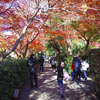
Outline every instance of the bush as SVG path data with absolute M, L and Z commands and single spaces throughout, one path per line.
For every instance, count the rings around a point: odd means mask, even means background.
M 87 54 L 88 59 L 90 66 L 89 75 L 93 80 L 92 79 L 93 82 L 95 91 L 98 98 L 100 99 L 100 49 L 94 49 L 90 50 Z
M 62 55 L 57 55 L 57 58 L 58 66 L 62 60 L 65 64 L 65 70 L 69 73 L 71 73 L 72 72 L 71 67 L 72 62 L 73 58 L 73 56 L 68 55 L 68 56 L 65 54 L 60 54 Z
M 0 100 L 11 100 L 12 96 L 13 98 L 14 90 L 16 89 L 20 89 L 22 85 L 28 78 L 28 68 L 26 66 L 26 60 L 22 59 L 18 60 L 9 60 L 2 62 L 0 62 Z
M 71 67 L 72 62 L 73 58 L 73 56 L 68 56 L 64 58 L 65 66 L 66 71 L 69 73 L 71 73 L 72 72 Z
M 76 41 L 74 38 L 72 41 L 72 46 L 71 44 L 72 48 L 72 54 L 74 55 L 78 55 L 79 53 L 79 55 L 84 53 L 85 49 L 86 43 L 80 40 L 81 41 Z
M 56 58 L 57 62 L 57 65 L 59 65 L 62 60 L 64 63 L 64 58 L 68 56 L 67 55 L 63 53 L 64 54 L 57 54 Z

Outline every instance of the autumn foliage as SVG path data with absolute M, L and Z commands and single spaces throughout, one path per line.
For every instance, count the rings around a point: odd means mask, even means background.
M 24 0 L 1 0 L 0 7 L 0 44 L 1 48 L 6 49 L 6 53 L 5 51 L 0 57 L 1 61 L 2 60 L 13 51 L 15 52 L 17 56 L 19 55 L 23 55 L 23 57 L 27 56 L 30 53 L 34 52 L 38 52 L 42 50 L 45 50 L 44 46 L 47 39 L 46 35 L 50 36 L 47 38 L 51 40 L 52 36 L 56 38 L 59 36 L 63 37 L 65 42 L 65 39 L 67 44 L 68 42 L 68 40 L 73 38 L 77 38 L 77 34 L 76 33 L 70 25 L 69 25 L 72 20 L 76 22 L 80 22 L 81 23 L 80 26 L 82 30 L 78 32 L 90 30 L 87 33 L 87 36 L 90 37 L 92 33 L 90 32 L 94 29 L 91 29 L 91 26 L 95 26 L 95 28 L 97 31 L 95 32 L 95 36 L 98 36 L 100 33 L 99 29 L 100 27 L 100 1 L 98 0 L 39 0 L 30 0 L 32 1 Z M 63 44 L 66 43 L 59 40 L 57 40 L 58 44 L 59 43 Z M 11 33 L 11 35 L 3 34 L 7 31 Z M 84 34 L 85 36 L 86 34 L 86 33 Z M 57 19 L 56 17 L 57 15 Z

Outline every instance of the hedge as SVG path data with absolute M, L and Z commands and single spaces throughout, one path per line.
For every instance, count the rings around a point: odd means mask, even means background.
M 13 59 L 15 60 L 9 60 L 1 62 L 0 63 L 0 100 L 12 100 L 12 98 L 14 94 L 14 90 L 16 89 L 20 89 L 22 85 L 28 78 L 28 68 L 26 66 L 26 60 L 22 59 L 17 60 Z
M 65 65 L 64 69 L 69 73 L 71 73 L 72 72 L 71 67 L 72 62 L 73 58 L 73 55 L 59 54 L 61 55 L 57 55 L 57 60 L 58 64 L 56 65 L 60 65 L 59 64 L 62 60 L 65 64 Z
M 92 82 L 94 85 L 95 94 L 97 95 L 98 99 L 100 99 L 100 49 L 91 49 L 87 54 L 87 58 L 89 62 L 90 65 L 89 76 L 93 79 Z

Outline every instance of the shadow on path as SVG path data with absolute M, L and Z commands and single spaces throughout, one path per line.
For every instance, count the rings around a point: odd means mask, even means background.
M 19 94 L 19 96 L 17 100 L 97 100 L 92 97 L 88 97 L 89 92 L 90 93 L 92 93 L 93 90 L 89 89 L 91 88 L 91 86 L 89 82 L 91 81 L 85 81 L 87 82 L 82 81 L 79 86 L 78 84 L 77 86 L 77 81 L 73 84 L 68 83 L 70 82 L 64 82 L 64 92 L 65 98 L 61 99 L 60 96 L 56 96 L 57 82 L 57 74 L 52 74 L 52 69 L 50 65 L 51 64 L 45 63 L 44 66 L 44 72 L 40 74 L 38 74 L 38 89 L 33 89 L 33 91 L 30 87 L 30 84 L 29 80 L 24 84 Z M 86 98 L 87 97 L 89 98 Z

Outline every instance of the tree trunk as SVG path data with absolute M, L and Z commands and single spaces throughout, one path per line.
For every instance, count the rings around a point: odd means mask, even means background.
M 26 54 L 28 50 L 28 43 L 25 48 L 25 53 L 24 51 L 23 58 L 27 57 L 26 56 Z
M 15 50 L 20 42 L 23 38 L 27 30 L 27 27 L 30 25 L 31 21 L 32 23 L 37 14 L 40 9 L 41 8 L 38 8 L 35 14 L 27 23 L 24 28 L 22 32 L 22 34 L 19 39 L 18 38 L 12 48 L 8 51 L 4 53 L 0 56 L 0 61 L 1 61 L 8 55 Z
M 23 38 L 28 26 L 26 25 L 23 30 L 23 32 L 19 39 L 18 38 L 12 48 L 8 51 L 4 52 L 0 57 L 0 61 L 1 61 L 8 55 L 15 50 L 20 42 Z
M 89 41 L 89 39 L 85 42 L 87 42 L 85 49 L 85 53 L 86 55 L 88 48 L 90 39 Z
M 72 51 L 71 44 L 71 39 L 67 39 L 68 43 L 68 47 L 67 45 L 68 49 L 67 47 L 68 51 L 68 54 L 71 55 L 72 55 Z

